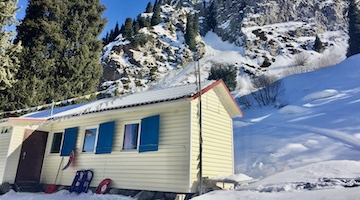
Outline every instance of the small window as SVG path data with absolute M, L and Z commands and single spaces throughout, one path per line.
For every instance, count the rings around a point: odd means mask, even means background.
M 10 126 L 8 127 L 2 127 L 0 128 L 1 132 L 1 134 L 5 134 L 13 132 L 12 131 L 12 127 Z
M 62 140 L 63 134 L 62 132 L 57 132 L 59 133 L 54 133 L 51 149 L 51 152 L 49 153 L 59 153 L 60 151 L 61 144 Z
M 97 133 L 97 128 L 89 128 L 91 129 L 86 129 L 85 132 L 84 143 L 82 152 L 94 152 L 96 139 Z
M 138 138 L 139 128 L 139 124 L 137 123 L 135 124 L 126 124 L 124 130 L 124 137 L 123 148 L 124 150 L 137 149 Z

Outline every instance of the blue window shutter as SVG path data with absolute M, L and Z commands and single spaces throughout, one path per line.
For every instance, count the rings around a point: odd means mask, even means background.
M 155 115 L 157 116 L 146 117 L 148 118 L 143 118 L 141 121 L 140 141 L 139 149 L 139 152 L 157 151 L 158 149 L 159 137 L 160 119 L 160 115 Z
M 69 156 L 71 152 L 71 151 L 75 150 L 75 148 L 77 137 L 78 131 L 78 127 L 73 127 L 75 128 L 71 128 L 65 129 L 64 138 L 61 151 L 60 156 Z
M 108 122 L 100 124 L 99 128 L 98 137 L 97 143 L 96 150 L 95 154 L 100 154 L 111 153 L 112 149 L 113 139 L 114 131 L 115 121 L 110 121 L 112 122 Z

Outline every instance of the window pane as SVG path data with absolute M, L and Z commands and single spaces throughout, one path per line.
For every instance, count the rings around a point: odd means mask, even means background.
M 59 153 L 60 151 L 61 144 L 63 133 L 61 132 L 57 133 L 54 133 L 52 144 L 51 149 L 51 153 Z
M 11 133 L 12 131 L 12 127 L 2 127 L 0 128 L 1 134 Z
M 127 124 L 126 126 L 125 124 L 124 136 L 124 140 L 123 149 L 137 149 L 138 132 L 139 128 L 139 124 Z
M 83 148 L 83 152 L 94 152 L 95 143 L 97 128 L 93 128 L 91 129 L 86 129 L 85 132 L 84 144 Z

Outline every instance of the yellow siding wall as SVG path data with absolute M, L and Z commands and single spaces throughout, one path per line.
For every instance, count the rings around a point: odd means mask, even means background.
M 117 188 L 147 190 L 179 192 L 189 192 L 189 160 L 190 151 L 189 147 L 190 133 L 190 102 L 185 100 L 175 102 L 142 106 L 84 115 L 80 117 L 74 117 L 52 125 L 48 127 L 50 132 L 43 167 L 41 182 L 50 184 L 54 183 L 57 170 L 61 162 L 61 157 L 57 154 L 49 154 L 54 132 L 63 132 L 65 128 L 79 127 L 79 132 L 76 145 L 76 151 L 75 160 L 72 166 L 64 171 L 60 171 L 58 179 L 56 183 L 63 185 L 71 185 L 76 171 L 80 169 L 90 169 L 94 170 L 94 176 L 91 186 L 95 187 L 105 178 L 110 178 L 113 180 L 111 187 Z M 124 125 L 128 122 L 139 122 L 142 118 L 151 116 L 160 114 L 160 124 L 159 151 L 140 153 L 136 151 L 121 151 L 123 142 Z M 111 154 L 104 154 L 84 153 L 81 152 L 83 144 L 85 128 L 95 126 L 101 123 L 115 120 L 115 130 L 113 144 L 113 149 Z M 69 159 L 65 157 L 62 164 L 63 167 Z
M 211 90 L 202 95 L 202 127 L 203 149 L 202 157 L 203 177 L 213 178 L 219 175 L 232 175 L 234 170 L 233 155 L 233 134 L 232 120 L 221 103 L 217 95 L 214 90 Z M 199 132 L 198 99 L 192 100 L 192 115 L 191 119 L 192 127 L 191 150 L 191 183 L 193 183 L 193 191 L 197 190 L 197 176 L 199 171 L 198 167 L 199 143 Z
M 11 133 L 6 133 L 8 134 L 0 134 L 0 183 L 3 183 L 3 179 L 5 170 L 7 155 L 10 142 L 11 137 Z

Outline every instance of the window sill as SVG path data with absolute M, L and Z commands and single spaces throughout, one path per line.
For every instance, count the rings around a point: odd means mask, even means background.
M 121 150 L 119 151 L 121 152 L 138 152 L 138 149 L 123 149 Z
M 81 152 L 81 154 L 95 154 L 95 152 Z
M 48 156 L 60 156 L 60 153 L 48 153 Z

